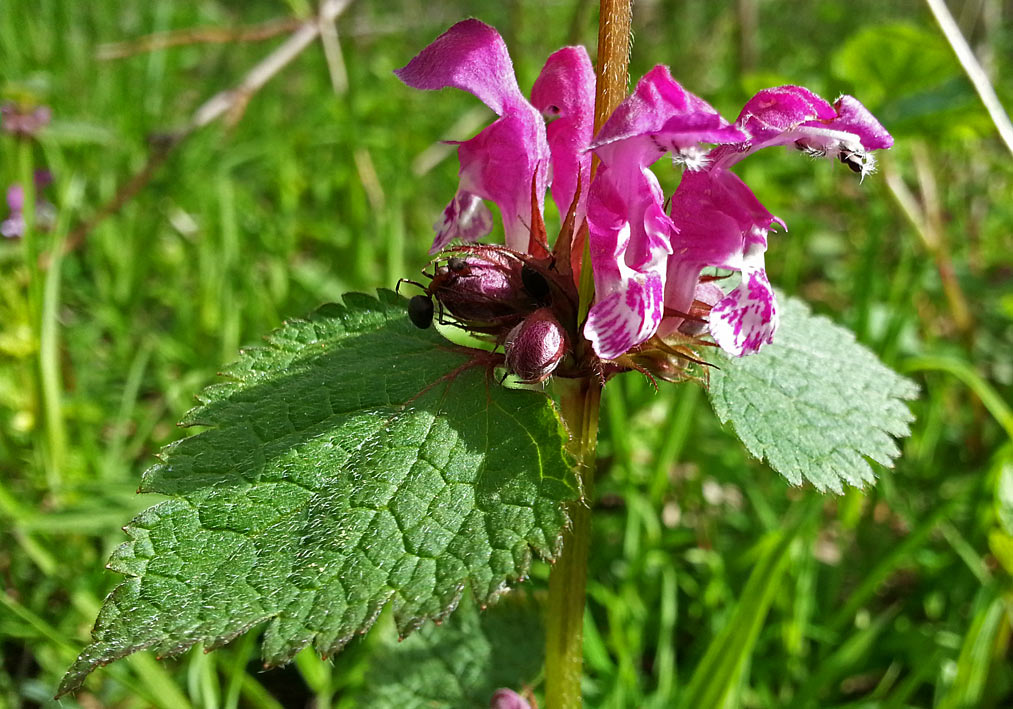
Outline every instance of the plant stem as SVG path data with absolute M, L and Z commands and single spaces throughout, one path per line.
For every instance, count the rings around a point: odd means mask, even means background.
M 592 497 L 601 386 L 595 379 L 559 379 L 553 384 L 559 396 L 561 415 L 570 433 L 570 449 L 576 460 L 576 471 L 581 490 L 581 498 L 570 506 L 571 527 L 564 533 L 562 551 L 550 573 L 546 637 L 546 704 L 549 709 L 568 709 L 581 707 L 581 684 L 583 653 L 583 620 L 586 591 L 588 553 L 591 529 L 590 501 Z
M 570 434 L 569 449 L 575 460 L 581 498 L 569 507 L 571 526 L 564 534 L 562 551 L 550 574 L 546 637 L 546 704 L 549 709 L 577 709 L 582 705 L 581 686 L 583 655 L 583 624 L 591 527 L 591 517 L 601 386 L 598 378 L 589 377 L 582 379 L 557 379 L 554 386 L 559 399 L 561 416 Z M 595 117 L 595 131 L 601 126 L 627 94 L 632 0 L 600 0 Z M 594 297 L 594 286 L 589 251 L 585 242 L 580 281 L 580 315 L 585 316 Z
M 628 68 L 631 42 L 632 0 L 601 0 L 600 5 L 598 47 L 596 73 L 595 131 L 597 131 L 626 96 L 628 91 Z
M 596 66 L 596 92 L 594 129 L 596 133 L 628 93 L 628 70 L 631 40 L 632 0 L 600 0 L 598 47 Z M 594 295 L 594 287 L 592 269 L 582 267 L 579 288 L 580 303 L 579 310 L 581 319 L 586 316 Z M 590 266 L 589 240 L 585 240 L 582 264 Z M 598 164 L 597 155 L 592 161 L 592 180 Z

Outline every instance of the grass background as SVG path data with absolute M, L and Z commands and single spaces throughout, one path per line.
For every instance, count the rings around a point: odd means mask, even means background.
M 672 706 L 680 698 L 743 707 L 1000 707 L 1013 702 L 1009 647 L 1013 593 L 1013 426 L 1008 406 L 1013 378 L 1013 163 L 923 3 L 913 1 L 639 1 L 635 9 L 634 78 L 658 62 L 730 118 L 759 87 L 801 83 L 829 98 L 852 92 L 877 114 L 898 140 L 878 173 L 861 184 L 844 167 L 771 150 L 744 163 L 739 173 L 791 230 L 771 243 L 767 265 L 773 282 L 855 330 L 860 340 L 923 386 L 915 427 L 895 470 L 880 470 L 876 487 L 835 497 L 792 486 L 745 455 L 693 385 L 652 387 L 633 375 L 610 383 L 605 394 L 586 633 L 587 705 L 597 707 Z M 503 32 L 526 90 L 550 51 L 569 42 L 595 46 L 596 8 L 575 2 L 356 2 L 338 22 L 347 89 L 334 91 L 334 68 L 316 43 L 256 95 L 234 126 L 217 123 L 187 138 L 137 196 L 94 228 L 67 256 L 39 269 L 34 255 L 54 251 L 144 164 L 154 140 L 180 126 L 213 93 L 232 86 L 280 40 L 185 45 L 109 61 L 97 58 L 103 44 L 192 27 L 233 28 L 309 12 L 309 0 L 104 1 L 6 0 L 0 10 L 0 96 L 53 107 L 54 123 L 33 143 L 0 134 L 0 188 L 47 167 L 56 180 L 44 195 L 58 210 L 54 228 L 0 247 L 0 706 L 46 706 L 63 671 L 85 643 L 101 599 L 119 579 L 102 568 L 128 518 L 155 500 L 133 495 L 141 471 L 160 447 L 184 434 L 173 425 L 239 346 L 347 291 L 387 287 L 424 266 L 433 222 L 455 189 L 456 161 L 433 141 L 471 136 L 489 116 L 470 95 L 406 90 L 390 73 L 457 19 L 477 15 Z M 65 706 L 346 706 L 367 675 L 371 638 L 326 663 L 304 652 L 290 668 L 261 673 L 253 633 L 208 656 L 198 650 L 162 663 L 143 653 L 99 671 Z M 998 0 L 951 3 L 1007 105 L 1013 105 L 1013 4 Z M 675 185 L 674 171 L 658 166 L 664 184 Z M 531 585 L 544 585 L 548 569 L 537 568 Z

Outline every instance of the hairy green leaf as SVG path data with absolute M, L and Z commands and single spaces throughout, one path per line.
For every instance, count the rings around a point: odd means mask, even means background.
M 267 622 L 261 651 L 268 666 L 285 662 L 308 644 L 329 655 L 369 628 L 389 601 L 400 632 L 405 635 L 428 619 L 442 619 L 456 607 L 466 585 L 483 605 L 528 571 L 532 550 L 551 560 L 567 520 L 561 502 L 578 494 L 563 449 L 562 431 L 550 400 L 540 393 L 503 389 L 492 379 L 488 354 L 452 346 L 433 331 L 414 328 L 405 316 L 405 300 L 383 290 L 377 299 L 359 294 L 346 294 L 343 306 L 325 306 L 305 320 L 290 322 L 270 336 L 267 346 L 248 350 L 225 374 L 230 380 L 206 389 L 183 423 L 212 428 L 165 448 L 160 463 L 145 472 L 140 490 L 173 496 L 141 513 L 125 530 L 131 539 L 115 551 L 108 567 L 128 577 L 108 596 L 96 623 L 93 638 L 65 677 L 59 692 L 73 691 L 94 668 L 141 649 L 175 655 L 198 642 L 216 648 L 256 625 Z
M 487 707 L 496 689 L 507 688 L 519 692 L 533 683 L 541 671 L 544 658 L 544 636 L 538 605 L 528 596 L 521 593 L 511 593 L 481 614 L 472 602 L 467 600 L 443 627 L 426 627 L 403 642 L 395 642 L 390 636 L 371 658 L 362 693 L 355 705 L 364 707 L 432 708 Z
M 766 462 L 795 485 L 809 479 L 819 490 L 842 491 L 842 482 L 860 486 L 875 479 L 866 457 L 888 467 L 900 452 L 893 438 L 908 435 L 912 416 L 904 400 L 917 396 L 917 386 L 883 365 L 870 350 L 856 342 L 851 332 L 820 316 L 815 316 L 801 300 L 781 296 L 781 320 L 775 343 L 750 356 L 738 359 L 718 354 L 710 379 L 709 391 L 712 405 L 722 423 L 730 422 L 750 453 Z

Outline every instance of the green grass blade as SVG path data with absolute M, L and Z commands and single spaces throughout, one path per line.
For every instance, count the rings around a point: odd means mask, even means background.
M 1002 597 L 998 596 L 993 588 L 984 588 L 976 606 L 976 611 L 963 641 L 958 659 L 955 679 L 941 700 L 937 705 L 937 709 L 961 709 L 980 706 L 988 676 L 994 659 L 997 655 L 995 644 L 1003 619 L 1006 602 Z M 1003 650 L 999 650 L 998 659 L 1002 661 Z
M 782 529 L 769 533 L 762 543 L 767 548 L 757 561 L 742 593 L 737 607 L 722 631 L 714 638 L 692 676 L 680 705 L 686 709 L 724 706 L 739 685 L 775 593 L 779 589 L 789 554 L 789 549 L 798 527 L 790 529 Z
M 891 608 L 880 614 L 871 622 L 842 643 L 828 656 L 817 662 L 818 669 L 810 678 L 802 688 L 791 705 L 800 707 L 819 707 L 819 695 L 823 689 L 834 685 L 856 667 L 861 666 L 863 659 L 867 657 L 875 642 L 897 614 L 897 608 Z

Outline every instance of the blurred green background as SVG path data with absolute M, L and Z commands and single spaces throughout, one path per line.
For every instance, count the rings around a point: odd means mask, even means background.
M 671 706 L 715 638 L 726 638 L 736 664 L 732 705 L 748 707 L 997 707 L 1013 705 L 1009 642 L 1013 605 L 1013 419 L 1008 404 L 1013 386 L 1013 161 L 925 5 L 914 0 L 639 1 L 635 5 L 632 77 L 665 62 L 678 80 L 732 119 L 754 90 L 782 83 L 804 84 L 829 99 L 851 92 L 877 114 L 897 141 L 864 185 L 843 167 L 773 150 L 750 159 L 738 171 L 790 231 L 772 240 L 767 266 L 773 282 L 855 331 L 860 340 L 923 387 L 913 431 L 895 470 L 879 469 L 876 487 L 835 497 L 792 486 L 747 455 L 711 414 L 704 393 L 694 385 L 653 387 L 633 375 L 609 383 L 605 393 L 586 635 L 588 707 Z M 83 229 L 208 97 L 233 86 L 287 35 L 256 41 L 186 42 L 173 48 L 111 47 L 157 33 L 216 27 L 220 33 L 313 13 L 311 0 L 5 0 L 0 8 L 0 100 L 52 107 L 53 121 L 32 141 L 0 133 L 0 190 L 47 168 L 55 181 L 38 196 L 54 205 L 53 224 L 0 247 L 0 706 L 47 706 L 62 673 L 86 641 L 100 601 L 119 579 L 102 568 L 129 517 L 157 500 L 134 494 L 140 474 L 161 446 L 185 434 L 173 424 L 241 345 L 347 291 L 389 287 L 425 266 L 432 224 L 456 188 L 456 158 L 437 140 L 470 137 L 492 115 L 462 92 L 423 93 L 406 89 L 390 73 L 456 20 L 475 15 L 502 31 L 526 91 L 549 52 L 568 42 L 595 46 L 597 3 L 523 0 L 473 2 L 355 1 L 337 22 L 337 54 L 316 41 L 234 114 L 184 138 L 138 193 L 88 230 Z M 143 653 L 100 670 L 65 707 L 347 706 L 368 677 L 374 632 L 331 661 L 304 652 L 290 668 L 261 673 L 253 633 L 208 656 L 199 649 L 162 663 Z M 1007 107 L 1013 105 L 1013 2 L 968 0 L 950 5 Z M 773 536 L 791 529 L 782 574 L 745 586 Z M 670 188 L 678 174 L 664 163 L 655 169 Z M 772 603 L 766 619 L 756 613 L 757 593 Z M 529 586 L 544 587 L 547 569 L 539 565 Z

